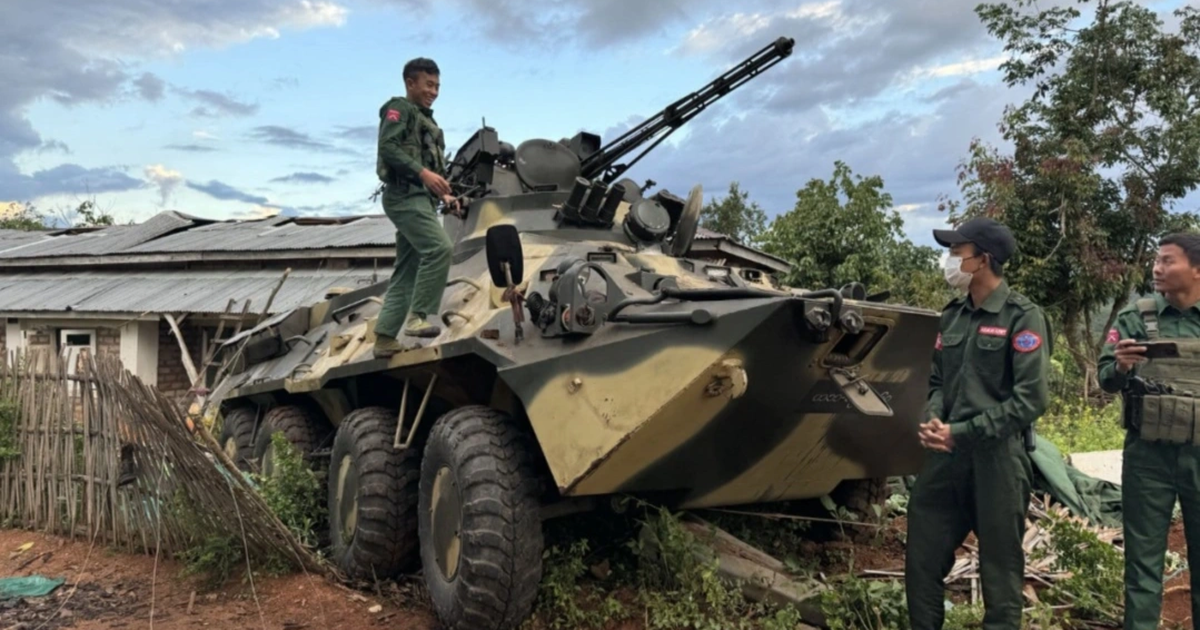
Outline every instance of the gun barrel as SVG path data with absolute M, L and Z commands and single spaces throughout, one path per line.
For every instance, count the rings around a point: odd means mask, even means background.
M 613 181 L 681 126 L 693 118 L 707 107 L 790 55 L 794 46 L 793 38 L 781 37 L 756 52 L 699 90 L 679 99 L 644 122 L 626 132 L 582 162 L 582 176 L 591 180 L 602 175 L 605 184 Z M 614 166 L 616 161 L 653 140 L 652 144 L 628 164 Z

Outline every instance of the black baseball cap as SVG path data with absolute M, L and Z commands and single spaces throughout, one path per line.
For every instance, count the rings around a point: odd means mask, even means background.
M 985 217 L 979 217 L 968 220 L 953 230 L 933 230 L 934 239 L 941 245 L 948 248 L 963 243 L 973 243 L 981 252 L 990 254 L 997 262 L 1002 263 L 1006 262 L 1016 250 L 1016 242 L 1008 228 L 992 219 Z

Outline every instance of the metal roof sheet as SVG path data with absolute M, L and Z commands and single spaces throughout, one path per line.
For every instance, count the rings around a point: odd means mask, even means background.
M 21 238 L 15 235 L 10 239 L 0 237 L 0 258 L 4 259 L 61 256 L 83 256 L 125 253 L 129 248 L 181 229 L 201 224 L 204 220 L 174 212 L 168 211 L 160 213 L 143 223 L 132 225 L 117 225 L 80 232 L 72 230 L 58 230 L 43 232 L 24 232 L 29 238 Z
M 283 274 L 275 270 L 240 271 L 51 272 L 0 275 L 0 312 L 79 312 L 164 313 L 169 312 L 222 313 L 231 298 L 238 301 L 237 311 L 245 299 L 251 299 L 249 313 L 259 313 Z M 273 300 L 270 312 L 274 313 L 318 302 L 331 287 L 359 288 L 387 279 L 388 273 L 377 274 L 369 269 L 343 270 L 293 270 Z
M 0 230 L 0 260 L 111 255 L 303 250 L 394 245 L 395 228 L 384 215 L 374 215 L 326 219 L 277 216 L 262 220 L 220 221 L 204 219 L 173 211 L 165 211 L 140 224 L 34 232 L 15 230 Z
M 269 251 L 319 249 L 373 246 L 393 246 L 395 242 L 395 227 L 385 216 L 364 216 L 344 222 L 314 223 L 299 223 L 289 217 L 277 217 L 262 221 L 218 223 L 197 227 L 128 248 L 125 252 L 131 254 L 202 252 L 211 251 Z

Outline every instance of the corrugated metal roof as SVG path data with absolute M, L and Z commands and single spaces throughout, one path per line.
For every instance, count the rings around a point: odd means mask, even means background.
M 251 299 L 249 313 L 259 313 L 283 274 L 275 270 L 242 271 L 82 272 L 55 272 L 0 275 L 0 312 L 81 312 L 162 313 L 166 312 L 219 313 L 224 311 L 230 298 L 237 300 L 237 311 L 245 299 Z M 320 300 L 329 289 L 334 287 L 361 288 L 372 283 L 373 271 L 368 269 L 346 270 L 293 270 L 272 302 L 271 313 L 308 305 Z M 387 280 L 390 270 L 382 270 L 376 278 L 380 281 Z
M 87 256 L 125 253 L 130 248 L 174 231 L 200 224 L 203 220 L 169 211 L 160 213 L 143 223 L 132 225 L 118 225 L 76 233 L 70 230 L 58 230 L 40 233 L 24 233 L 33 237 L 24 239 L 14 236 L 12 240 L 0 239 L 0 257 L 5 259 L 62 256 Z
M 38 232 L 0 229 L 0 260 L 111 255 L 302 250 L 381 246 L 394 246 L 395 228 L 384 215 L 322 219 L 277 216 L 261 220 L 235 221 L 219 221 L 204 219 L 173 211 L 161 212 L 143 223 L 76 230 L 53 230 Z
M 218 251 L 269 251 L 318 249 L 375 246 L 393 246 L 395 242 L 395 226 L 384 216 L 358 217 L 346 223 L 299 224 L 289 217 L 277 217 L 266 221 L 220 223 L 199 227 L 144 243 L 128 249 L 125 253 L 172 253 Z

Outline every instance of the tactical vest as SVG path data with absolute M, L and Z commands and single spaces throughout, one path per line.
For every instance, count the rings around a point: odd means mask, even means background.
M 1138 299 L 1136 304 L 1150 341 L 1170 341 L 1178 346 L 1180 356 L 1151 359 L 1143 363 L 1138 370 L 1137 376 L 1149 383 L 1149 388 L 1139 393 L 1140 404 L 1135 404 L 1140 412 L 1140 439 L 1177 444 L 1200 444 L 1200 406 L 1196 397 L 1200 390 L 1200 338 L 1165 338 L 1159 336 L 1156 301 L 1152 298 Z
M 415 133 L 408 134 L 401 144 L 401 150 L 419 163 L 439 174 L 445 176 L 444 133 L 429 117 L 414 107 L 412 110 L 416 118 Z M 420 182 L 402 182 L 396 177 L 391 168 L 383 162 L 382 158 L 377 158 L 377 173 L 381 180 L 389 184 L 414 184 L 421 187 Z M 381 134 L 383 124 L 381 120 L 380 129 Z

